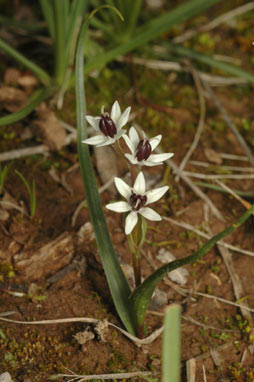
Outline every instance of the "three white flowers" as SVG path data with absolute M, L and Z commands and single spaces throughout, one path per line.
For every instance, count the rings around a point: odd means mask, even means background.
M 123 128 L 128 121 L 131 107 L 127 107 L 122 114 L 119 104 L 116 100 L 112 107 L 110 115 L 104 112 L 104 106 L 101 110 L 101 116 L 94 117 L 90 116 L 85 116 L 88 122 L 99 134 L 81 142 L 99 147 L 113 144 L 122 137 L 130 150 L 131 154 L 124 154 L 131 164 L 141 166 L 145 165 L 149 167 L 159 165 L 174 155 L 173 153 L 152 154 L 152 152 L 159 144 L 162 138 L 162 134 L 150 139 L 144 136 L 141 140 L 138 134 L 134 127 L 130 127 L 129 136 L 125 134 L 127 132 Z M 108 204 L 107 203 L 106 208 L 119 213 L 124 213 L 129 212 L 126 218 L 125 227 L 125 233 L 129 235 L 137 223 L 139 214 L 149 220 L 156 221 L 162 220 L 161 216 L 147 205 L 157 201 L 166 193 L 169 187 L 166 186 L 149 191 L 146 191 L 146 187 L 144 175 L 141 171 L 136 178 L 133 187 L 131 187 L 118 177 L 115 178 L 115 185 L 119 193 L 127 200 Z

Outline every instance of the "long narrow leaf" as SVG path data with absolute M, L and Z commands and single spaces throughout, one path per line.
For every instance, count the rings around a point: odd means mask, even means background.
M 54 16 L 53 12 L 52 1 L 50 0 L 38 0 L 40 1 L 40 5 L 45 19 L 48 25 L 49 32 L 53 42 L 54 44 L 55 36 L 55 29 Z
M 90 60 L 88 62 L 85 66 L 85 74 L 94 69 L 102 67 L 107 63 L 119 56 L 127 53 L 168 31 L 175 25 L 183 22 L 195 16 L 201 12 L 203 12 L 210 7 L 222 0 L 190 0 L 192 1 L 185 2 L 181 5 L 150 22 L 143 26 L 141 30 L 137 31 L 137 36 L 132 38 L 132 40 L 108 51 L 108 52 L 98 55 Z
M 81 23 L 84 16 L 84 14 L 88 6 L 88 1 L 86 0 L 81 1 L 79 0 L 75 0 L 71 3 L 70 14 L 68 20 L 68 24 L 67 33 L 66 37 L 67 45 L 71 44 L 76 27 L 77 23 Z M 69 48 L 67 48 L 68 52 Z
M 17 170 L 15 170 L 16 173 L 20 178 L 24 184 L 27 190 L 29 196 L 30 210 L 30 216 L 33 217 L 34 217 L 36 210 L 36 187 L 34 179 L 32 182 L 32 186 L 30 186 L 30 185 L 26 178 Z
M 138 18 L 142 7 L 143 0 L 135 0 L 134 2 L 130 1 L 128 2 L 128 6 L 127 11 L 124 15 L 127 23 L 128 23 L 128 30 L 129 36 L 131 36 L 137 23 Z M 127 20 L 127 15 L 129 16 Z
M 84 80 L 83 68 L 84 46 L 84 41 L 89 22 L 89 20 L 83 24 L 78 42 L 76 57 L 76 87 L 77 109 L 78 139 L 78 151 L 84 186 L 89 208 L 91 220 L 93 225 L 99 251 L 111 294 L 117 311 L 125 327 L 130 333 L 135 334 L 135 329 L 131 306 L 129 298 L 131 292 L 130 288 L 121 268 L 113 247 L 107 227 L 104 215 L 102 210 L 95 178 L 90 157 L 88 145 L 81 143 L 87 137 L 86 118 L 85 120 L 86 110 Z
M 1 39 L 0 40 L 0 49 L 12 57 L 23 65 L 30 70 L 46 85 L 50 85 L 51 83 L 51 79 L 47 72 L 45 71 L 33 62 L 24 56 Z
M 187 58 L 193 59 L 199 62 L 204 63 L 210 66 L 231 74 L 238 77 L 243 78 L 250 82 L 254 83 L 254 75 L 249 73 L 242 69 L 236 66 L 217 60 L 210 56 L 206 55 L 202 53 L 196 52 L 190 49 L 178 45 L 174 45 L 168 44 L 170 50 L 171 50 L 178 55 L 184 57 L 184 58 L 189 57 Z
M 12 18 L 1 15 L 0 16 L 0 23 L 1 27 L 5 26 L 9 28 L 10 27 L 14 27 L 25 31 L 30 32 L 38 33 L 46 30 L 48 28 L 47 27 L 43 21 L 41 22 L 36 21 L 32 22 L 24 21 L 20 20 L 16 20 Z
M 61 0 L 61 5 L 63 8 L 64 19 L 65 25 L 65 30 L 67 30 L 68 20 L 70 8 L 69 0 Z M 65 37 L 66 39 L 66 34 Z
M 38 105 L 47 98 L 54 93 L 55 89 L 55 87 L 49 87 L 45 89 L 39 90 L 33 94 L 33 96 L 29 99 L 29 103 L 23 109 L 19 111 L 0 118 L 0 126 L 2 126 L 10 124 L 18 121 L 24 118 L 32 112 L 35 108 Z
M 171 262 L 161 267 L 157 270 L 142 283 L 133 293 L 130 300 L 133 304 L 135 315 L 136 313 L 137 322 L 139 326 L 143 324 L 146 311 L 152 295 L 157 284 L 167 273 L 175 269 L 184 265 L 189 264 L 201 258 L 220 240 L 226 236 L 230 234 L 243 223 L 248 219 L 254 210 L 254 204 L 248 211 L 244 213 L 236 223 L 230 226 L 223 231 L 213 237 L 203 245 L 203 247 L 189 256 Z
M 65 7 L 66 1 L 53 0 L 54 19 L 55 25 L 55 45 L 54 49 L 55 59 L 54 61 L 55 65 L 55 78 L 59 85 L 63 82 L 67 65 L 67 61 L 69 53 L 66 51 L 65 40 L 67 25 L 65 11 Z
M 86 0 L 81 1 L 79 0 L 74 0 L 71 5 L 70 11 L 71 9 L 70 15 L 68 19 L 68 26 L 66 36 L 66 46 L 65 48 L 69 55 L 69 57 L 66 61 L 66 65 L 72 66 L 73 64 L 75 54 L 77 38 L 80 28 L 84 15 L 84 13 L 88 5 L 88 1 Z
M 162 346 L 162 382 L 179 382 L 180 378 L 180 352 L 181 346 L 180 323 L 180 314 L 181 310 L 180 306 L 176 304 L 173 304 L 168 307 L 165 315 L 164 324 L 164 328 Z

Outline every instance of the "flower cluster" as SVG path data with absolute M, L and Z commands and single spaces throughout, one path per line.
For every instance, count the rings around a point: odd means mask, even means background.
M 159 144 L 163 135 L 157 135 L 156 137 L 149 139 L 144 135 L 141 140 L 135 128 L 131 126 L 128 136 L 123 128 L 128 121 L 131 107 L 127 107 L 122 114 L 119 104 L 116 100 L 112 107 L 110 115 L 105 111 L 103 106 L 101 110 L 101 116 L 94 117 L 90 116 L 86 116 L 87 121 L 99 134 L 81 142 L 99 147 L 113 144 L 122 137 L 131 152 L 124 154 L 132 165 L 145 166 L 154 166 L 159 165 L 174 155 L 173 153 L 151 154 Z M 150 191 L 146 191 L 145 177 L 140 171 L 132 188 L 119 178 L 115 177 L 115 184 L 118 192 L 127 200 L 108 204 L 105 208 L 120 213 L 129 212 L 126 219 L 125 226 L 125 233 L 129 235 L 137 223 L 139 214 L 149 220 L 156 221 L 161 221 L 161 216 L 147 205 L 157 201 L 166 193 L 169 187 L 167 186 L 155 189 Z

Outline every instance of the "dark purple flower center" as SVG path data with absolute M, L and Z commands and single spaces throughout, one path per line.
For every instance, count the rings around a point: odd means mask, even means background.
M 147 160 L 149 157 L 151 153 L 152 149 L 148 139 L 144 139 L 140 141 L 137 147 L 136 154 L 136 158 L 137 156 L 138 161 Z
M 107 137 L 113 138 L 114 136 L 115 134 L 116 136 L 117 130 L 115 124 L 108 114 L 103 114 L 105 115 L 101 115 L 101 118 L 99 123 L 99 127 L 103 134 Z
M 130 204 L 132 208 L 133 211 L 137 211 L 141 209 L 146 204 L 147 200 L 147 196 L 143 195 L 138 195 L 134 193 L 132 193 L 132 195 L 130 197 Z

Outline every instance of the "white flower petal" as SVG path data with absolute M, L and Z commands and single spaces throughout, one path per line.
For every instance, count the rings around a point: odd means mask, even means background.
M 134 156 L 130 154 L 124 154 L 125 156 L 133 165 L 140 164 Z
M 161 221 L 162 219 L 160 215 L 152 209 L 148 207 L 145 207 L 138 211 L 138 212 L 147 219 L 153 221 Z
M 109 137 L 105 137 L 105 141 L 102 143 L 98 145 L 97 146 L 97 147 L 101 147 L 113 144 L 114 142 L 115 144 L 115 139 L 113 139 Z
M 133 188 L 135 192 L 135 193 L 140 194 L 141 194 L 141 195 L 145 193 L 146 183 L 145 185 L 145 180 L 144 176 L 142 172 L 140 172 L 136 178 Z
M 118 191 L 124 198 L 128 200 L 131 194 L 131 190 L 130 186 L 126 184 L 123 180 L 117 177 L 116 176 L 114 180 L 115 184 L 115 185 Z
M 134 147 L 131 141 L 127 135 L 125 134 L 124 133 L 123 138 L 126 144 L 130 150 L 133 155 L 134 153 Z
M 106 205 L 106 208 L 112 211 L 120 213 L 123 213 L 131 210 L 131 209 L 130 205 L 127 202 L 121 201 L 113 203 L 111 203 Z
M 156 202 L 158 200 L 167 192 L 169 188 L 168 186 L 163 186 L 165 187 L 158 188 L 147 192 L 146 194 L 147 198 L 147 202 L 146 205 L 152 203 Z
M 138 220 L 137 212 L 132 211 L 132 212 L 129 213 L 126 219 L 125 226 L 125 234 L 128 235 L 131 233 L 136 224 L 137 224 Z
M 155 163 L 151 161 L 149 159 L 141 162 L 138 162 L 138 164 L 142 166 L 143 165 L 150 167 L 157 166 L 163 164 L 162 162 L 160 163 Z
M 121 111 L 118 101 L 115 101 L 112 107 L 110 116 L 112 120 L 113 120 L 115 124 L 121 115 Z
M 149 158 L 149 162 L 150 161 L 154 163 L 157 163 L 162 162 L 170 158 L 175 154 L 171 153 L 163 153 L 161 154 L 151 154 Z
M 129 131 L 129 137 L 132 143 L 134 151 L 136 151 L 136 149 L 139 143 L 140 139 L 138 134 L 135 128 L 133 127 L 131 127 Z
M 120 117 L 116 120 L 117 128 L 118 130 L 122 128 L 128 121 L 131 108 L 132 107 L 127 107 L 126 109 Z
M 126 132 L 126 130 L 119 130 L 116 135 L 115 135 L 113 139 L 116 141 L 117 140 L 121 138 Z
M 151 144 L 152 151 L 158 146 L 162 138 L 162 135 L 159 135 L 155 137 L 150 139 L 149 140 L 150 146 Z
M 86 116 L 86 119 L 89 124 L 97 131 L 100 131 L 99 126 L 99 124 L 101 117 L 98 117 Z
M 105 140 L 105 137 L 101 135 L 97 135 L 95 136 L 94 136 L 82 141 L 82 143 L 84 143 L 92 145 L 100 145 L 104 144 Z

